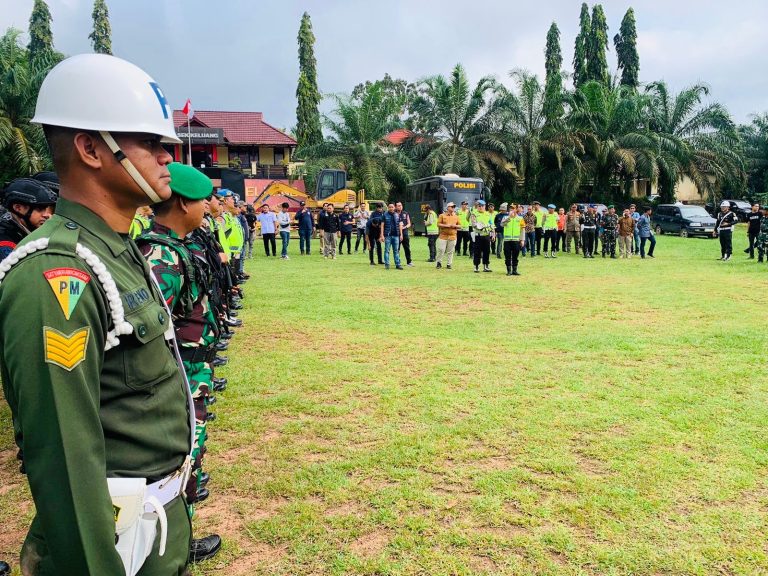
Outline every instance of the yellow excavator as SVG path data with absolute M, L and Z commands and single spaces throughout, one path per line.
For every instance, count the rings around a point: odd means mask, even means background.
M 313 200 L 315 205 L 313 207 L 308 201 L 307 205 L 314 208 L 321 208 L 323 204 L 330 203 L 334 206 L 334 210 L 342 210 L 345 204 L 349 204 L 353 208 L 363 203 L 367 203 L 370 210 L 374 209 L 376 205 L 383 202 L 375 200 L 370 201 L 366 201 L 364 188 L 356 192 L 348 187 L 350 183 L 347 180 L 347 174 L 344 170 L 336 169 L 323 169 L 318 174 L 316 180 L 316 188 Z

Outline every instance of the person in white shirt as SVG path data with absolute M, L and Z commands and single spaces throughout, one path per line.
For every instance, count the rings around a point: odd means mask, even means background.
M 367 249 L 367 245 L 366 230 L 367 222 L 370 216 L 366 203 L 361 203 L 354 214 L 356 225 L 356 236 L 355 253 L 357 253 L 362 238 L 363 248 L 364 253 Z
M 264 244 L 265 250 L 267 256 L 276 256 L 276 242 L 275 235 L 277 218 L 275 214 L 271 212 L 269 206 L 265 204 L 262 207 L 262 212 L 256 216 L 261 226 L 261 232 Z M 270 255 L 270 245 L 272 252 Z
M 282 242 L 281 258 L 285 260 L 289 260 L 288 251 L 288 246 L 290 238 L 290 232 L 291 216 L 288 211 L 289 205 L 287 202 L 281 203 L 281 211 L 277 215 L 277 222 L 279 227 L 279 231 Z

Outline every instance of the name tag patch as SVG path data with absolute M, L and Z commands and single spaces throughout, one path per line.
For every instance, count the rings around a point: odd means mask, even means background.
M 125 305 L 129 311 L 133 311 L 139 308 L 151 299 L 151 295 L 149 291 L 146 287 L 141 287 L 132 291 L 124 293 L 122 297 Z
M 44 275 L 49 284 L 66 319 L 69 320 L 77 305 L 91 278 L 89 274 L 81 270 L 70 268 L 56 268 L 44 272 Z
M 85 359 L 87 346 L 90 330 L 87 326 L 75 331 L 68 335 L 46 326 L 43 326 L 45 362 L 59 366 L 70 372 Z

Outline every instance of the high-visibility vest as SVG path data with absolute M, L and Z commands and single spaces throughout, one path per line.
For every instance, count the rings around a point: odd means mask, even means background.
M 470 223 L 469 219 L 470 213 L 468 209 L 466 210 L 459 210 L 458 214 L 459 222 L 460 227 L 463 232 L 469 230 Z
M 221 220 L 216 222 L 216 231 L 217 237 L 227 258 L 231 258 L 232 251 L 230 247 L 229 235 L 227 233 L 227 229 L 229 222 L 227 218 L 228 213 L 224 213 L 220 216 Z
M 229 229 L 229 233 L 228 237 L 230 250 L 237 256 L 242 250 L 244 243 L 244 233 L 241 225 L 238 219 L 231 214 L 227 213 L 231 222 Z
M 547 212 L 544 217 L 544 223 L 543 228 L 549 230 L 556 230 L 558 226 L 558 213 L 551 213 Z
M 143 233 L 149 230 L 152 224 L 150 219 L 143 215 L 135 215 L 130 226 L 129 230 L 129 234 L 132 239 L 135 239 Z
M 474 214 L 474 219 L 478 226 L 478 233 L 482 236 L 489 236 L 493 230 L 493 218 L 491 214 L 487 212 L 479 212 L 479 211 Z
M 439 228 L 437 224 L 437 216 L 434 211 L 430 211 L 427 215 L 425 220 L 425 224 L 426 230 L 427 235 L 434 235 L 439 234 Z
M 520 240 L 521 230 L 523 230 L 525 226 L 524 218 L 518 215 L 509 219 L 507 223 L 504 227 L 504 240 L 507 241 Z
M 538 209 L 534 212 L 535 220 L 535 227 L 540 228 L 542 227 L 544 219 L 545 214 L 542 210 Z

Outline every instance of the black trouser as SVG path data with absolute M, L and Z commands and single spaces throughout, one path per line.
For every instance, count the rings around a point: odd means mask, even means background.
M 495 253 L 497 257 L 501 257 L 501 256 L 503 249 L 504 241 L 502 240 L 503 236 L 503 229 L 501 232 L 497 231 L 496 239 L 496 249 Z
M 367 249 L 366 248 L 365 235 L 365 228 L 357 228 L 356 230 L 357 234 L 356 235 L 355 252 L 357 252 L 362 239 L 363 246 L 363 250 Z
M 543 228 L 537 226 L 534 230 L 535 234 L 536 246 L 536 252 L 537 254 L 541 254 L 541 246 L 542 240 L 544 233 Z
M 519 238 L 512 240 L 504 240 L 503 247 L 506 267 L 511 267 L 515 270 L 517 269 L 519 262 L 519 257 L 521 249 Z
M 436 242 L 439 235 L 428 235 L 427 238 L 428 242 L 429 254 L 429 261 L 436 261 Z
M 269 246 L 271 245 L 272 252 L 271 256 L 276 256 L 276 242 L 275 233 L 262 233 L 263 240 L 266 256 L 270 256 L 270 251 Z
M 582 245 L 582 251 L 585 258 L 592 255 L 594 251 L 595 238 L 596 234 L 594 229 L 585 228 L 581 233 Z
M 406 264 L 411 264 L 412 260 L 411 256 L 411 252 L 409 238 L 408 234 L 404 233 L 400 245 L 403 249 L 405 254 Z
M 491 254 L 496 254 L 497 252 L 497 238 L 499 237 L 498 235 L 492 239 L 490 244 Z
M 556 246 L 555 251 L 560 251 L 561 249 L 564 253 L 566 250 L 566 235 L 564 230 L 557 230 L 557 240 L 555 246 Z M 562 246 L 562 248 L 559 247 Z
M 750 258 L 754 258 L 754 254 L 756 242 L 760 231 L 751 232 L 753 231 L 748 231 L 749 246 L 747 250 Z
M 344 251 L 342 248 L 346 238 L 348 254 L 351 253 L 351 237 L 352 233 L 350 229 L 350 231 L 346 232 L 342 230 L 340 233 L 340 240 L 338 250 L 340 254 Z
M 548 229 L 544 231 L 544 252 L 550 251 L 554 252 L 556 250 L 557 238 L 557 229 Z
M 475 267 L 478 267 L 482 258 L 482 262 L 485 267 L 489 266 L 490 262 L 490 252 L 491 240 L 490 236 L 481 236 L 479 235 L 475 237 L 473 258 Z
M 732 253 L 732 230 L 730 229 L 725 230 L 721 229 L 719 232 L 719 236 L 721 248 L 721 257 L 730 256 Z
M 378 259 L 378 264 L 383 264 L 382 253 L 382 245 L 380 239 L 379 233 L 370 232 L 368 236 L 369 246 L 369 253 L 370 261 L 373 265 L 374 261 L 374 246 L 375 246 Z
M 457 240 L 455 253 L 458 255 L 460 254 L 467 255 L 468 247 L 471 252 L 471 237 L 469 231 L 459 230 L 457 234 Z

